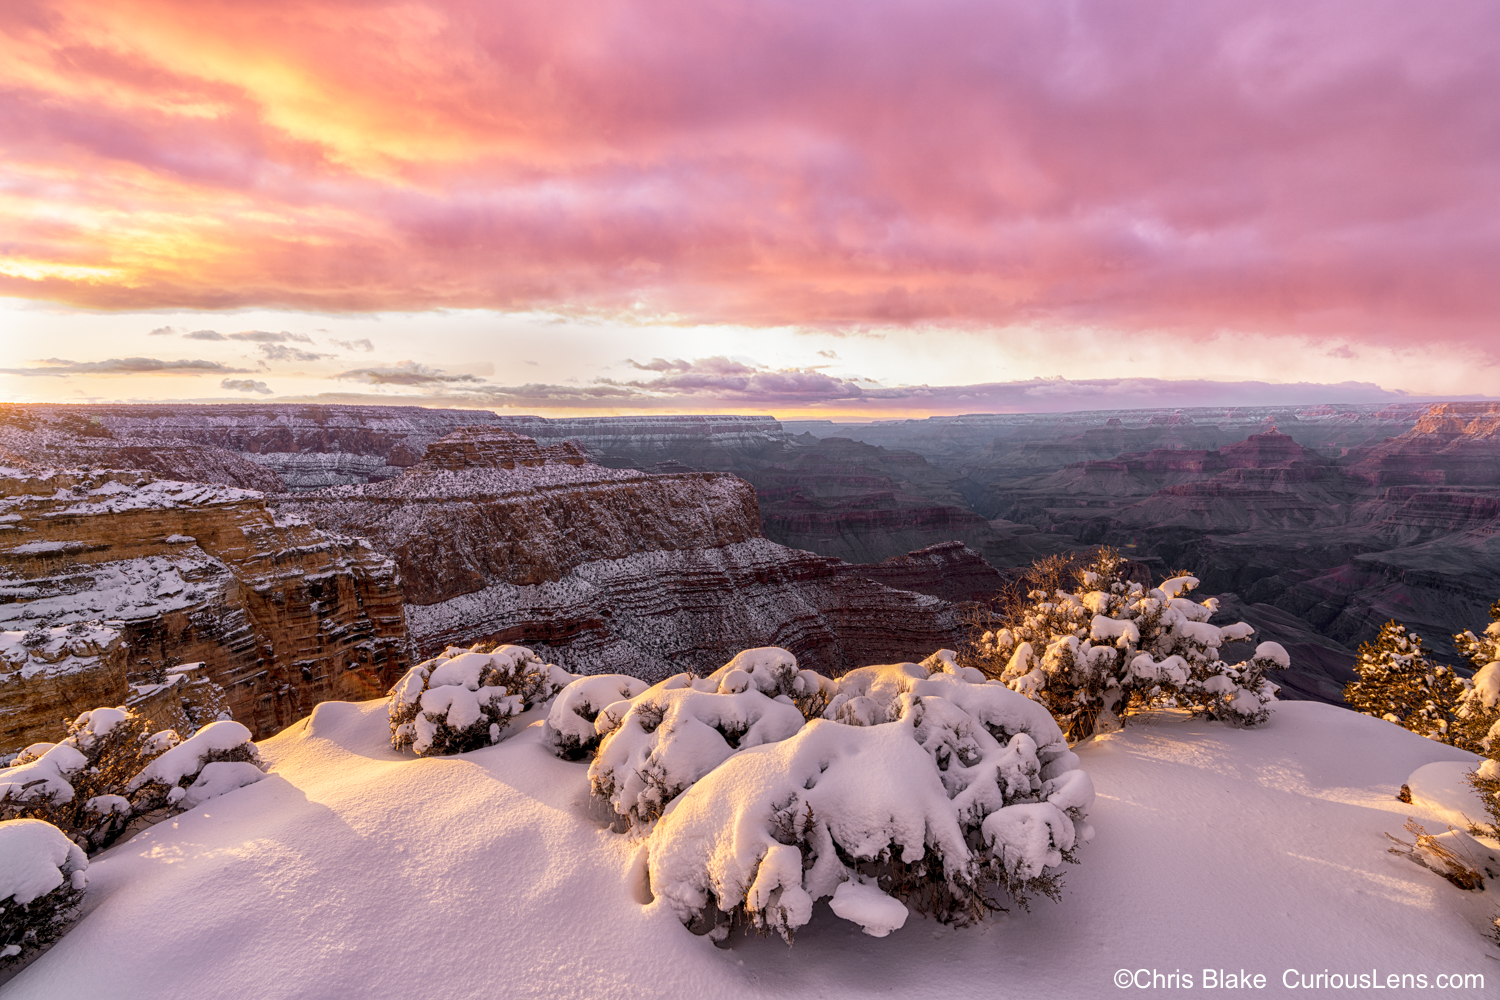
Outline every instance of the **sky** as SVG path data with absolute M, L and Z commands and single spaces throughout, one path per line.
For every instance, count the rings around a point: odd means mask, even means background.
M 0 392 L 13 401 L 186 400 L 401 402 L 548 413 L 742 412 L 853 417 L 1131 406 L 1327 402 L 1494 395 L 1500 331 L 1500 6 L 1468 0 L 1431 8 L 1385 0 L 634 0 L 110 0 L 6 0 L 0 8 Z

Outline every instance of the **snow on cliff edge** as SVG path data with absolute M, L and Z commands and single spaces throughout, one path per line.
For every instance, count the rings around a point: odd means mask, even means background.
M 821 905 L 790 949 L 778 939 L 736 938 L 723 950 L 685 930 L 661 899 L 649 904 L 638 845 L 588 818 L 586 764 L 558 761 L 541 744 L 539 722 L 499 745 L 457 757 L 410 759 L 388 749 L 384 702 L 321 704 L 309 721 L 260 745 L 273 770 L 265 780 L 207 803 L 98 856 L 89 867 L 91 911 L 60 944 L 4 987 L 5 1000 L 24 998 L 533 997 L 555 998 L 820 996 L 1082 997 L 1111 995 L 1117 969 L 1192 972 L 1211 967 L 1263 973 L 1275 992 L 1284 971 L 1476 972 L 1500 981 L 1495 948 L 1482 938 L 1500 892 L 1465 893 L 1385 850 L 1411 810 L 1394 796 L 1416 767 L 1473 758 L 1384 722 L 1314 702 L 1283 703 L 1264 729 L 1246 731 L 1160 714 L 1079 748 L 1099 793 L 1091 818 L 1098 835 L 1066 871 L 1064 897 L 974 928 L 954 931 L 915 916 L 884 939 L 871 938 Z

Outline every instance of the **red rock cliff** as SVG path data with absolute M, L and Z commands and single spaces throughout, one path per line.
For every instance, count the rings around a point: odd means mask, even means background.
M 124 640 L 126 672 L 141 677 L 178 663 L 205 661 L 210 678 L 225 688 L 233 715 L 260 736 L 268 736 L 328 698 L 378 697 L 407 665 L 401 591 L 394 563 L 362 541 L 319 531 L 300 519 L 274 516 L 260 493 L 221 486 L 154 480 L 140 472 L 81 472 L 33 476 L 13 473 L 0 479 L 0 629 L 22 630 L 95 621 L 116 622 Z M 42 738 L 38 726 L 57 728 L 56 710 L 43 720 L 0 713 L 0 746 Z M 0 685 L 0 703 L 47 706 L 47 698 L 31 695 L 18 675 Z M 126 700 L 120 677 L 99 675 L 96 704 L 116 704 Z

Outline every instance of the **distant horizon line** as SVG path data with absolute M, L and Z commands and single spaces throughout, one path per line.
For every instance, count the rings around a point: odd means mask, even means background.
M 933 420 L 957 420 L 992 417 L 1065 417 L 1092 414 L 1225 414 L 1246 410 L 1291 411 L 1320 407 L 1375 413 L 1392 407 L 1426 407 L 1447 403 L 1500 403 L 1500 397 L 1469 395 L 1405 395 L 1401 398 L 1367 402 L 1323 401 L 1262 403 L 1130 405 L 1060 410 L 1007 410 L 914 414 L 802 414 L 783 416 L 751 409 L 723 410 L 659 410 L 601 413 L 597 409 L 544 412 L 551 408 L 534 408 L 523 411 L 514 408 L 431 401 L 330 401 L 307 399 L 242 400 L 221 398 L 172 400 L 88 401 L 0 401 L 0 405 L 20 407 L 94 408 L 223 407 L 262 409 L 286 407 L 391 408 L 485 411 L 504 417 L 530 417 L 541 420 L 644 420 L 672 417 L 734 417 L 769 420 L 779 423 L 870 424 Z

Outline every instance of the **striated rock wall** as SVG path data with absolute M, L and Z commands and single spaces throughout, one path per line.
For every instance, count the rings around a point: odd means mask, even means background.
M 113 705 L 125 699 L 128 649 L 118 623 L 107 624 L 95 621 L 61 626 L 34 625 L 26 631 L 0 630 L 0 758 L 35 741 L 54 741 L 65 732 L 63 722 L 99 705 Z
M 431 445 L 425 458 L 397 479 L 279 498 L 278 508 L 337 530 L 376 539 L 400 565 L 414 650 L 424 657 L 451 644 L 504 641 L 535 644 L 575 671 L 624 671 L 646 677 L 717 666 L 742 647 L 781 644 L 821 668 L 837 672 L 849 666 L 926 654 L 959 638 L 956 609 L 937 597 L 891 588 L 868 579 L 847 563 L 778 545 L 760 537 L 755 492 L 746 481 L 723 473 L 654 474 L 585 463 L 574 449 L 467 429 Z M 936 573 L 926 567 L 906 573 L 930 582 Z
M 261 493 L 221 486 L 154 480 L 144 473 L 96 471 L 31 475 L 8 469 L 0 485 L 0 628 L 21 631 L 103 621 L 120 633 L 126 675 L 98 673 L 99 690 L 89 694 L 96 704 L 122 704 L 127 680 L 156 681 L 165 667 L 202 660 L 212 681 L 224 687 L 233 716 L 264 737 L 304 714 L 320 699 L 377 697 L 405 669 L 406 657 L 401 591 L 394 564 L 363 541 L 322 532 L 300 519 L 273 515 Z M 42 738 L 34 722 L 0 715 L 0 746 Z M 55 699 L 18 677 L 0 698 L 50 704 Z
M 991 600 L 1004 584 L 1006 578 L 977 552 L 958 541 L 946 541 L 878 562 L 857 567 L 860 575 L 889 587 L 936 596 L 951 602 L 983 602 Z
M 460 471 L 439 467 L 436 460 L 414 468 L 396 480 L 358 486 L 336 487 L 279 500 L 278 510 L 299 514 L 326 528 L 372 539 L 399 564 L 406 601 L 419 605 L 433 604 L 498 583 L 529 585 L 558 580 L 582 563 L 649 552 L 724 546 L 758 536 L 756 497 L 747 483 L 726 473 L 662 475 L 561 462 L 511 468 L 481 466 Z
M 0 462 L 37 469 L 60 468 L 109 468 L 142 470 L 163 477 L 278 492 L 286 486 L 277 474 L 230 450 L 169 435 L 135 436 L 109 428 L 92 407 L 26 406 L 0 403 Z
M 203 405 L 169 404 L 108 405 L 70 408 L 93 419 L 118 436 L 147 441 L 177 439 L 233 453 L 249 463 L 279 477 L 288 489 L 301 490 L 390 478 L 421 459 L 428 445 L 460 427 L 475 425 L 498 427 L 498 418 L 491 411 L 432 409 L 410 406 L 358 406 L 243 403 Z
M 685 669 L 704 673 L 722 664 L 743 648 L 774 644 L 791 650 L 805 666 L 832 674 L 871 663 L 920 659 L 938 648 L 954 646 L 964 633 L 957 607 L 939 598 L 892 588 L 866 578 L 861 567 L 755 538 L 719 547 L 650 552 L 583 563 L 559 579 L 532 585 L 499 584 L 435 604 L 407 609 L 416 654 L 427 657 L 447 646 L 476 642 L 525 642 L 574 672 L 624 672 L 654 681 Z

